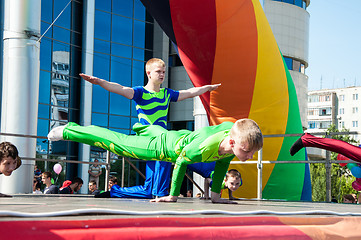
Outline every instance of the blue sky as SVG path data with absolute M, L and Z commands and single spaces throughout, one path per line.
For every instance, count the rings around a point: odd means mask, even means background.
M 311 0 L 307 10 L 310 14 L 309 58 L 309 66 L 306 70 L 306 75 L 309 75 L 308 89 L 312 90 L 341 88 L 351 86 L 361 86 L 361 0 Z

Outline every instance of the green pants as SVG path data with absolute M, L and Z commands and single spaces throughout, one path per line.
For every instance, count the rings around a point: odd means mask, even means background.
M 173 196 L 179 196 L 180 189 L 188 164 L 203 162 L 217 161 L 215 168 L 213 180 L 212 191 L 219 192 L 222 184 L 223 178 L 234 155 L 218 156 L 218 148 L 220 143 L 228 133 L 231 125 L 229 123 L 205 128 L 192 132 L 187 130 L 173 131 L 168 131 L 159 126 L 153 125 L 148 126 L 138 125 L 133 130 L 139 135 L 126 135 L 103 128 L 95 126 L 83 127 L 71 122 L 65 126 L 63 133 L 64 140 L 68 140 L 99 147 L 112 152 L 118 155 L 128 157 L 145 160 L 151 160 L 166 161 L 175 163 L 172 179 L 172 184 L 170 194 Z

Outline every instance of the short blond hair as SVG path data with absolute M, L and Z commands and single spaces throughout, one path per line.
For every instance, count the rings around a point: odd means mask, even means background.
M 248 151 L 249 150 L 260 150 L 263 146 L 263 136 L 261 131 L 257 123 L 254 121 L 250 119 L 240 119 L 235 122 L 230 131 L 230 137 L 232 138 L 239 143 L 248 143 L 249 147 Z
M 151 71 L 154 65 L 162 67 L 165 67 L 165 62 L 161 59 L 157 58 L 154 58 L 150 59 L 146 62 L 145 69 L 146 72 Z

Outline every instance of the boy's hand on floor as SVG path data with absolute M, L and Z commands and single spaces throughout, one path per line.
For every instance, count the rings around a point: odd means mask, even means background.
M 219 193 L 211 192 L 211 199 L 212 203 L 230 204 L 237 204 L 237 202 L 231 201 L 227 199 L 223 199 L 221 198 Z
M 150 202 L 177 202 L 178 197 L 176 196 L 172 196 L 171 195 L 163 197 L 150 200 Z

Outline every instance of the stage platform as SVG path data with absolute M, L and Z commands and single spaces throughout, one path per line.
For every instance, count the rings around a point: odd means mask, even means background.
M 236 204 L 213 204 L 208 200 L 202 200 L 195 198 L 180 198 L 177 203 L 152 203 L 148 200 L 136 199 L 98 199 L 88 195 L 32 195 L 16 195 L 12 198 L 0 198 L 0 239 L 55 239 L 163 239 L 183 239 L 187 238 L 195 239 L 323 239 L 345 238 L 352 239 L 361 239 L 361 205 L 352 204 L 298 202 L 253 200 L 238 200 Z

